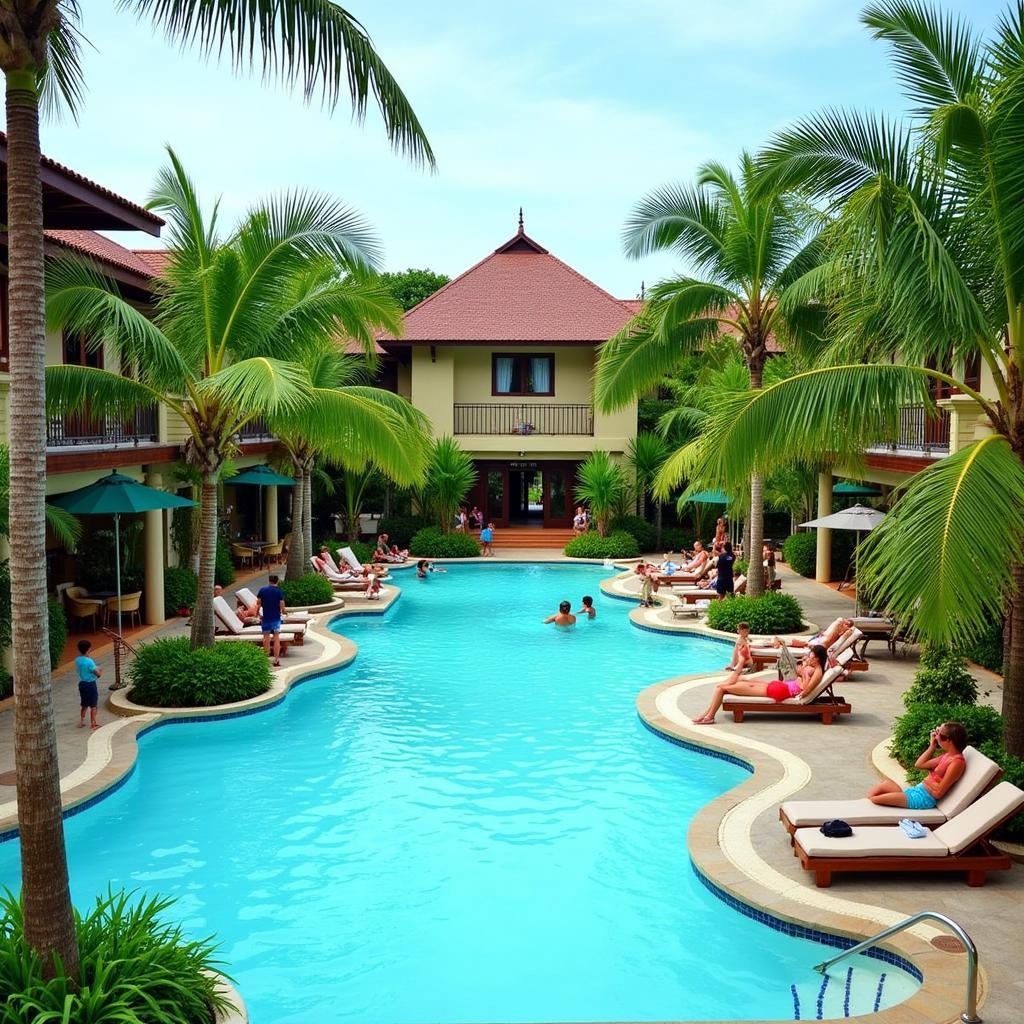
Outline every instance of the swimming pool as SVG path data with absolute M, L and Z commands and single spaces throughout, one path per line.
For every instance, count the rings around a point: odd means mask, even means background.
M 681 748 L 647 731 L 635 713 L 635 694 L 652 681 L 724 665 L 728 648 L 712 641 L 640 631 L 628 623 L 625 604 L 599 595 L 604 570 L 588 566 L 458 566 L 420 582 L 410 572 L 397 577 L 404 594 L 385 616 L 337 620 L 336 629 L 360 645 L 354 664 L 302 684 L 273 710 L 237 719 L 160 728 L 141 738 L 137 770 L 120 790 L 66 823 L 75 903 L 85 905 L 109 883 L 175 895 L 176 911 L 194 936 L 215 932 L 256 1024 L 419 1024 L 423 1022 L 787 1018 L 862 1012 L 906 998 L 917 982 L 892 966 L 860 957 L 848 979 L 844 963 L 825 990 L 811 966 L 826 958 L 822 946 L 779 933 L 741 915 L 710 893 L 691 869 L 685 841 L 688 822 L 700 806 L 744 777 L 743 767 Z M 567 631 L 539 624 L 564 596 L 577 608 L 584 592 L 594 595 L 599 617 Z M 0 882 L 17 885 L 17 842 L 0 845 Z

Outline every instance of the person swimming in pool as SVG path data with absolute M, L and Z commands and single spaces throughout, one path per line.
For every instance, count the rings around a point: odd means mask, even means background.
M 554 615 L 548 617 L 544 620 L 544 624 L 548 624 L 553 623 L 559 626 L 567 627 L 576 624 L 576 617 L 571 611 L 571 605 L 569 601 L 562 600 L 559 605 L 559 611 Z
M 582 599 L 582 607 L 575 613 L 577 616 L 586 615 L 589 620 L 595 619 L 597 614 L 593 604 L 593 597 L 589 595 L 585 595 Z

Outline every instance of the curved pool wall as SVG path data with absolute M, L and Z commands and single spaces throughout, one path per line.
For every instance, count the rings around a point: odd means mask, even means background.
M 630 1020 L 787 1018 L 868 1011 L 906 998 L 917 982 L 891 965 L 863 959 L 825 990 L 810 966 L 824 958 L 819 944 L 778 932 L 727 907 L 689 866 L 685 836 L 692 814 L 747 774 L 737 760 L 690 753 L 651 733 L 634 714 L 636 693 L 653 680 L 719 668 L 729 649 L 713 641 L 636 630 L 597 586 L 606 571 L 588 566 L 459 566 L 423 581 L 403 576 L 405 595 L 385 616 L 337 620 L 336 629 L 357 642 L 360 654 L 350 666 L 313 678 L 267 713 L 155 731 L 142 738 L 137 769 L 118 791 L 66 824 L 75 902 L 83 906 L 110 883 L 177 895 L 176 913 L 193 935 L 215 932 L 256 1024 L 308 1021 Z M 577 606 L 584 590 L 594 595 L 599 617 L 568 632 L 539 624 L 564 595 Z M 0 846 L 0 881 L 17 885 L 17 843 Z

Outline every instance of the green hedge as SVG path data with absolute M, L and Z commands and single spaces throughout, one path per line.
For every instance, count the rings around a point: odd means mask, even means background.
M 1007 781 L 1024 790 L 1024 760 L 1008 753 L 1003 749 L 1002 744 L 990 740 L 982 743 L 978 748 L 981 752 L 999 764 L 1003 771 L 1003 781 Z M 1019 843 L 1024 842 L 1024 813 L 1017 816 L 1001 828 L 998 834 L 1000 838 Z
M 977 682 L 967 670 L 963 659 L 960 655 L 941 647 L 927 647 L 921 655 L 920 667 L 911 685 L 902 696 L 906 707 L 918 704 L 976 705 L 978 694 Z
M 1003 622 L 996 622 L 991 625 L 987 631 L 972 644 L 962 648 L 960 652 L 963 656 L 991 671 L 1002 674 L 1003 666 Z
M 54 598 L 47 598 L 48 612 L 49 650 L 51 670 L 56 668 L 63 654 L 67 638 L 67 625 L 65 613 L 62 604 Z
M 341 546 L 350 546 L 358 561 L 365 566 L 366 565 L 373 562 L 373 555 L 376 545 L 360 541 L 355 541 L 347 545 L 338 545 Z
M 402 516 L 395 515 L 382 518 L 378 523 L 378 534 L 386 532 L 389 536 L 389 542 L 396 545 L 401 549 L 410 548 L 412 537 L 424 528 L 433 525 L 433 521 L 421 516 L 414 515 Z
M 684 529 L 680 527 L 662 527 L 662 551 L 680 552 L 684 550 L 692 550 L 694 538 L 692 529 Z
M 1003 731 L 1003 721 L 999 713 L 986 705 L 930 703 L 916 703 L 895 720 L 890 754 L 908 771 L 915 782 L 926 774 L 913 767 L 916 760 L 929 744 L 931 730 L 947 721 L 959 721 L 966 727 L 970 744 L 978 748 L 985 743 L 995 743 L 1001 748 Z
M 742 596 L 712 601 L 707 614 L 707 623 L 709 627 L 727 632 L 735 633 L 740 622 L 747 622 L 753 634 L 769 635 L 799 632 L 803 625 L 803 616 L 800 604 L 790 595 L 777 592 L 768 592 L 757 598 Z
M 783 543 L 783 555 L 786 562 L 794 571 L 803 576 L 813 578 L 816 570 L 816 533 L 809 532 L 793 534 Z
M 162 638 L 141 646 L 131 666 L 130 675 L 132 687 L 129 695 L 136 703 L 159 707 L 201 707 L 238 702 L 258 696 L 270 687 L 271 673 L 268 659 L 258 645 L 242 642 L 216 643 L 214 647 L 192 650 L 188 637 Z
M 480 545 L 474 538 L 464 533 L 456 532 L 445 534 L 439 527 L 426 527 L 419 530 L 411 539 L 410 552 L 414 558 L 464 558 L 475 557 L 480 554 Z
M 164 590 L 165 614 L 172 615 L 183 609 L 190 610 L 195 606 L 198 590 L 198 580 L 195 573 L 191 569 L 183 567 L 167 567 L 164 572 Z
M 637 557 L 640 552 L 636 539 L 630 533 L 623 531 L 614 532 L 602 539 L 594 530 L 572 539 L 565 547 L 564 552 L 567 556 L 579 558 L 600 558 L 629 559 Z
M 235 581 L 235 569 L 231 555 L 230 543 L 218 537 L 216 553 L 214 578 L 217 585 L 228 586 Z
M 334 600 L 334 591 L 330 582 L 320 574 L 310 573 L 294 579 L 281 581 L 279 585 L 284 594 L 286 607 L 293 608 L 328 604 Z
M 625 516 L 611 521 L 610 533 L 614 534 L 621 531 L 626 532 L 633 536 L 640 552 L 645 553 L 654 552 L 657 541 L 656 529 L 640 516 Z
M 228 1007 L 213 974 L 221 965 L 213 939 L 191 940 L 170 919 L 180 914 L 172 899 L 110 891 L 90 909 L 76 915 L 75 926 L 81 960 L 76 977 L 68 979 L 61 964 L 44 969 L 43 962 L 24 937 L 24 905 L 8 891 L 0 897 L 0 986 L 5 996 L 0 1008 L 0 1024 L 32 1024 L 36 1022 L 148 1022 L 152 1024 L 213 1024 Z

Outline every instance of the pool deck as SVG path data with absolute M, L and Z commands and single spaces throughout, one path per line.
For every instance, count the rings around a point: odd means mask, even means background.
M 740 725 L 721 715 L 716 726 L 692 726 L 690 716 L 705 707 L 709 689 L 722 675 L 683 676 L 657 683 L 638 695 L 638 712 L 652 728 L 671 737 L 738 756 L 755 767 L 754 774 L 698 812 L 687 839 L 695 865 L 717 888 L 778 919 L 862 938 L 916 912 L 927 909 L 946 914 L 963 925 L 978 943 L 982 968 L 982 1016 L 988 1024 L 1017 1024 L 1024 999 L 1020 914 L 1024 906 L 1024 867 L 990 874 L 986 887 L 970 890 L 958 874 L 924 876 L 840 875 L 829 890 L 815 889 L 811 875 L 800 868 L 777 816 L 778 803 L 796 791 L 809 798 L 859 796 L 883 773 L 899 770 L 883 753 L 893 718 L 903 710 L 900 697 L 917 668 L 913 651 L 894 658 L 881 643 L 869 646 L 870 671 L 841 684 L 854 712 L 825 727 L 818 718 L 749 717 Z M 125 777 L 136 759 L 136 735 L 166 718 L 212 716 L 229 709 L 204 709 L 199 712 L 145 712 L 127 705 L 123 690 L 114 695 L 116 713 L 101 707 L 99 730 L 78 729 L 78 698 L 73 669 L 54 674 L 54 699 L 65 806 L 86 804 Z M 929 943 L 939 932 L 926 924 L 886 945 L 911 958 L 926 973 L 925 987 L 908 1002 L 866 1018 L 884 1024 L 941 1024 L 958 1021 L 964 993 L 965 955 L 938 950 Z M 322 628 L 339 612 L 319 614 L 303 646 L 290 649 L 269 693 L 248 704 L 250 710 L 281 701 L 293 682 L 352 660 L 356 645 Z M 810 622 L 825 623 L 852 610 L 851 598 L 781 568 L 785 591 L 798 597 Z M 0 833 L 16 823 L 13 781 L 13 712 L 7 701 L 0 705 Z M 645 611 L 620 601 L 601 609 L 601 614 L 627 614 L 640 627 L 701 633 L 696 621 L 675 621 L 665 605 Z M 523 550 L 476 561 L 492 563 L 523 561 L 573 562 L 556 552 Z M 399 595 L 393 586 L 382 603 L 347 598 L 343 614 L 384 612 Z M 637 586 L 627 577 L 602 581 L 602 590 L 628 599 Z M 976 673 L 990 702 L 999 707 L 1000 679 L 980 669 Z M 97 662 L 104 671 L 101 692 L 114 673 L 110 648 L 98 651 Z M 188 627 L 182 619 L 154 629 L 151 636 L 182 635 Z

